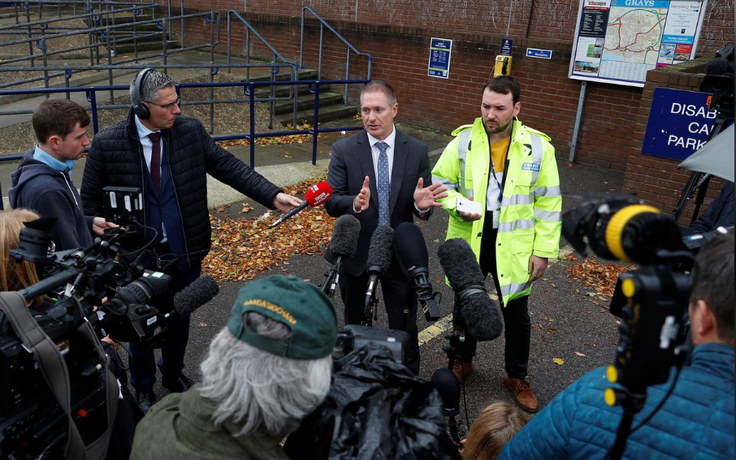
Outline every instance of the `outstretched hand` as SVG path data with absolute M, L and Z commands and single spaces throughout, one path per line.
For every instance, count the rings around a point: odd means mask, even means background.
M 277 194 L 273 201 L 273 206 L 277 209 L 282 212 L 287 212 L 301 204 L 302 200 L 293 196 L 281 192 Z
M 368 176 L 366 176 L 363 184 L 359 193 L 355 198 L 353 204 L 354 210 L 361 212 L 365 211 L 369 207 L 370 197 L 370 191 L 369 182 L 370 180 Z
M 447 187 L 439 183 L 424 187 L 424 182 L 422 177 L 420 177 L 414 192 L 413 197 L 417 207 L 421 210 L 426 210 L 432 207 L 439 207 L 443 205 L 437 201 L 437 200 L 447 197 Z

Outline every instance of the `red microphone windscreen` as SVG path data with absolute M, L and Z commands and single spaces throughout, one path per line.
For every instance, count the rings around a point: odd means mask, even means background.
M 320 182 L 320 183 L 310 186 L 305 195 L 305 200 L 309 205 L 311 207 L 315 207 L 320 206 L 326 202 L 332 195 L 333 191 L 329 184 L 325 181 Z

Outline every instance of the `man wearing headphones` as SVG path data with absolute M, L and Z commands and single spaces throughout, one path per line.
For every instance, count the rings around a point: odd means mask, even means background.
M 251 168 L 217 145 L 199 121 L 181 116 L 180 100 L 173 80 L 167 75 L 151 69 L 144 69 L 133 80 L 130 90 L 132 106 L 126 119 L 102 131 L 95 136 L 90 148 L 82 182 L 81 195 L 85 211 L 91 215 L 103 215 L 103 186 L 138 187 L 144 194 L 145 217 L 142 226 L 125 244 L 148 251 L 145 262 L 148 268 L 158 269 L 172 276 L 174 293 L 180 291 L 200 275 L 202 261 L 209 251 L 211 231 L 207 201 L 206 175 L 209 174 L 269 208 L 285 212 L 300 204 L 301 200 L 286 194 Z M 168 335 L 158 365 L 162 373 L 162 385 L 173 392 L 184 392 L 193 384 L 182 372 L 189 331 L 189 315 L 178 318 L 170 317 Z M 156 365 L 152 350 L 142 351 L 131 343 L 131 382 L 136 389 L 138 403 L 145 412 L 156 401 L 153 389 L 156 378 Z

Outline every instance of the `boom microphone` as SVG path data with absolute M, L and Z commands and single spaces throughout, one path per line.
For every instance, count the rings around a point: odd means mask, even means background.
M 305 195 L 304 201 L 298 206 L 283 214 L 272 224 L 268 228 L 272 228 L 280 224 L 293 216 L 308 206 L 313 207 L 317 207 L 323 204 L 332 196 L 333 192 L 332 187 L 325 181 L 320 182 L 320 183 L 310 186 Z
M 219 286 L 212 276 L 208 275 L 204 275 L 196 279 L 181 291 L 174 295 L 173 304 L 174 304 L 172 312 L 179 316 L 184 316 L 193 312 L 201 306 L 213 299 L 219 292 Z
M 370 242 L 366 265 L 369 278 L 365 301 L 365 311 L 369 312 L 372 304 L 375 300 L 375 289 L 379 276 L 386 272 L 390 267 L 391 263 L 391 251 L 394 231 L 389 225 L 380 225 L 374 232 Z M 366 314 L 365 320 L 369 320 Z
M 485 290 L 482 274 L 474 253 L 466 241 L 460 238 L 449 239 L 439 247 L 438 254 L 440 263 L 456 296 L 460 311 L 465 321 L 470 336 L 479 341 L 490 341 L 500 336 L 502 329 L 502 321 L 497 307 Z
M 341 269 L 342 260 L 352 257 L 356 251 L 361 227 L 358 219 L 351 215 L 346 214 L 338 218 L 335 225 L 329 247 L 330 253 L 336 258 L 335 265 L 328 274 L 322 289 L 330 298 L 334 297 L 335 290 L 339 280 L 339 276 Z
M 428 251 L 421 230 L 414 223 L 404 222 L 397 227 L 394 234 L 394 248 L 400 265 L 405 274 L 412 279 L 417 296 L 427 321 L 436 321 L 441 317 L 433 289 L 428 277 Z

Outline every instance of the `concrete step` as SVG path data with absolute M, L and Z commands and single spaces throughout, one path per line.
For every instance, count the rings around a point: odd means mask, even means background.
M 137 44 L 137 48 L 138 52 L 157 51 L 162 51 L 162 40 L 155 40 L 153 41 L 139 41 Z M 130 54 L 132 55 L 135 50 L 133 42 L 125 42 L 127 43 L 120 44 L 116 46 L 117 54 L 118 56 Z M 167 48 L 168 50 L 181 48 L 179 42 L 175 40 L 167 40 Z
M 317 71 L 313 69 L 299 69 L 297 75 L 297 80 L 315 80 L 317 77 Z M 275 80 L 278 81 L 287 81 L 291 79 L 291 76 L 289 71 L 284 68 L 277 74 Z M 257 76 L 251 76 L 250 81 L 256 82 L 265 81 L 269 81 L 271 78 L 269 73 L 265 73 Z
M 358 107 L 350 105 L 345 107 L 343 104 L 320 108 L 318 121 L 321 123 L 342 118 L 351 118 L 358 113 Z M 297 123 L 301 123 L 306 122 L 313 123 L 314 119 L 314 111 L 310 109 L 310 110 L 301 111 L 297 113 Z M 292 113 L 285 113 L 273 117 L 284 126 L 292 123 Z
M 326 107 L 343 103 L 343 95 L 338 93 L 330 92 L 322 93 L 321 91 L 319 99 L 319 105 L 321 109 Z M 314 108 L 314 94 L 307 94 L 302 96 L 297 96 L 297 112 L 304 111 Z M 286 100 L 284 101 L 277 101 L 275 104 L 274 113 L 277 115 L 286 113 L 291 114 L 293 113 L 293 100 Z

